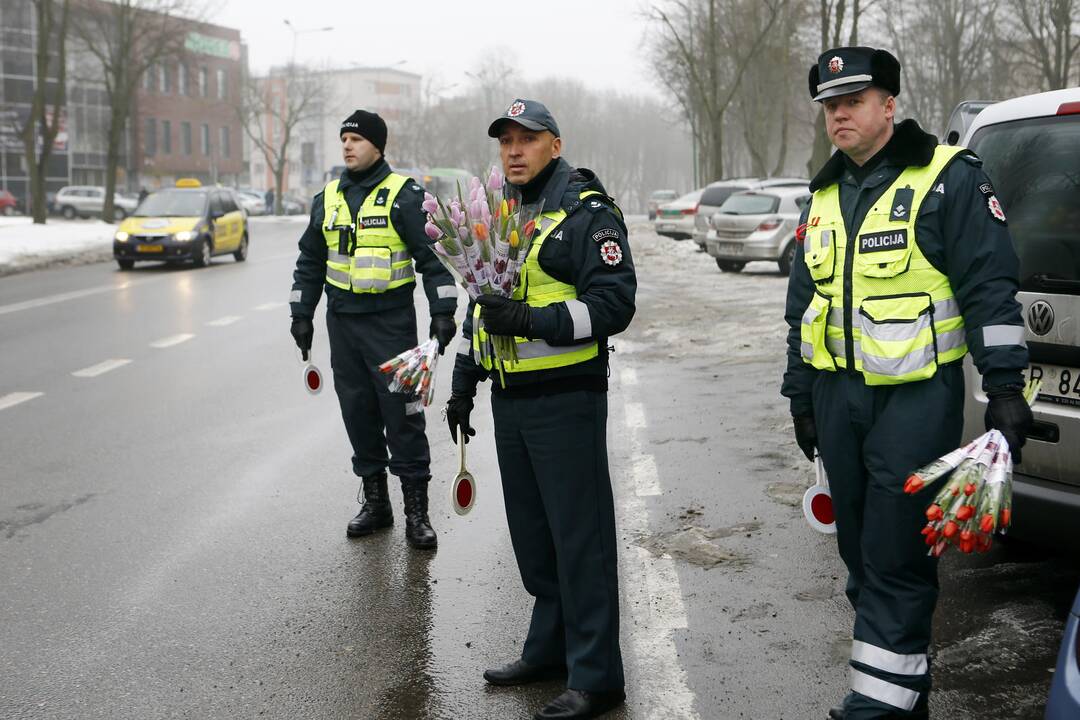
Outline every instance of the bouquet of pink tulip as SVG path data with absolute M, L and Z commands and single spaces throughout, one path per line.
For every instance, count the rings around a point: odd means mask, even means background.
M 423 207 L 428 214 L 425 232 L 434 242 L 433 249 L 435 254 L 474 300 L 484 294 L 511 297 L 520 282 L 521 268 L 529 253 L 543 203 L 524 207 L 505 181 L 499 169 L 493 166 L 485 183 L 475 176 L 468 181 L 467 198 L 459 185 L 458 196 L 447 201 L 426 192 Z M 491 344 L 495 357 L 504 362 L 517 362 L 515 338 L 491 337 Z M 481 353 L 491 353 L 488 348 L 481 346 Z
M 439 344 L 437 339 L 433 338 L 420 346 L 408 350 L 381 364 L 378 369 L 383 373 L 392 375 L 389 385 L 390 392 L 397 392 L 417 396 L 424 407 L 430 405 L 434 389 L 434 374 L 438 359 Z
M 1006 530 L 1011 522 L 1012 474 L 1013 462 L 1007 441 L 998 430 L 992 429 L 965 446 L 951 452 L 912 473 L 905 482 L 904 493 L 914 494 L 940 479 L 948 478 L 925 513 L 928 521 L 922 532 L 933 556 L 939 557 L 950 543 L 957 546 L 963 553 L 984 552 L 991 548 L 993 532 Z M 1037 396 L 1041 381 L 1028 382 L 1024 390 L 1025 399 L 1031 404 Z

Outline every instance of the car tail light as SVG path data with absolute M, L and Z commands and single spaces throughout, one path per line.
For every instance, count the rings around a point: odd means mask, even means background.
M 686 208 L 681 210 L 681 214 L 686 215 L 696 215 L 699 206 L 696 205 L 690 208 Z
M 1080 102 L 1070 102 L 1061 104 L 1057 111 L 1056 115 L 1063 115 L 1080 114 Z
M 776 230 L 782 223 L 781 219 L 777 218 L 770 218 L 761 222 L 756 230 L 763 231 Z

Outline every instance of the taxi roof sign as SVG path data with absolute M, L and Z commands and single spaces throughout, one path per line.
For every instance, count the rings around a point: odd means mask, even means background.
M 181 178 L 176 181 L 176 187 L 181 188 L 197 188 L 202 186 L 202 184 L 197 178 Z

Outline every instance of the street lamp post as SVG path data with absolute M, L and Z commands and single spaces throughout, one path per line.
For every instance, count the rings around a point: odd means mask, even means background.
M 294 26 L 288 19 L 284 19 L 284 24 L 291 30 L 293 38 L 292 43 L 292 49 L 290 57 L 290 66 L 295 65 L 295 56 L 298 36 L 304 34 L 324 32 L 332 31 L 335 28 L 328 26 L 319 28 L 299 29 Z

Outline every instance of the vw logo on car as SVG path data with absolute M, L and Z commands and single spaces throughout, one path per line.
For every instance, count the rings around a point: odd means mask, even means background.
M 1035 334 L 1040 336 L 1044 336 L 1052 329 L 1054 322 L 1054 312 L 1052 306 L 1044 300 L 1036 300 L 1029 308 L 1027 314 L 1027 321 L 1029 329 Z

